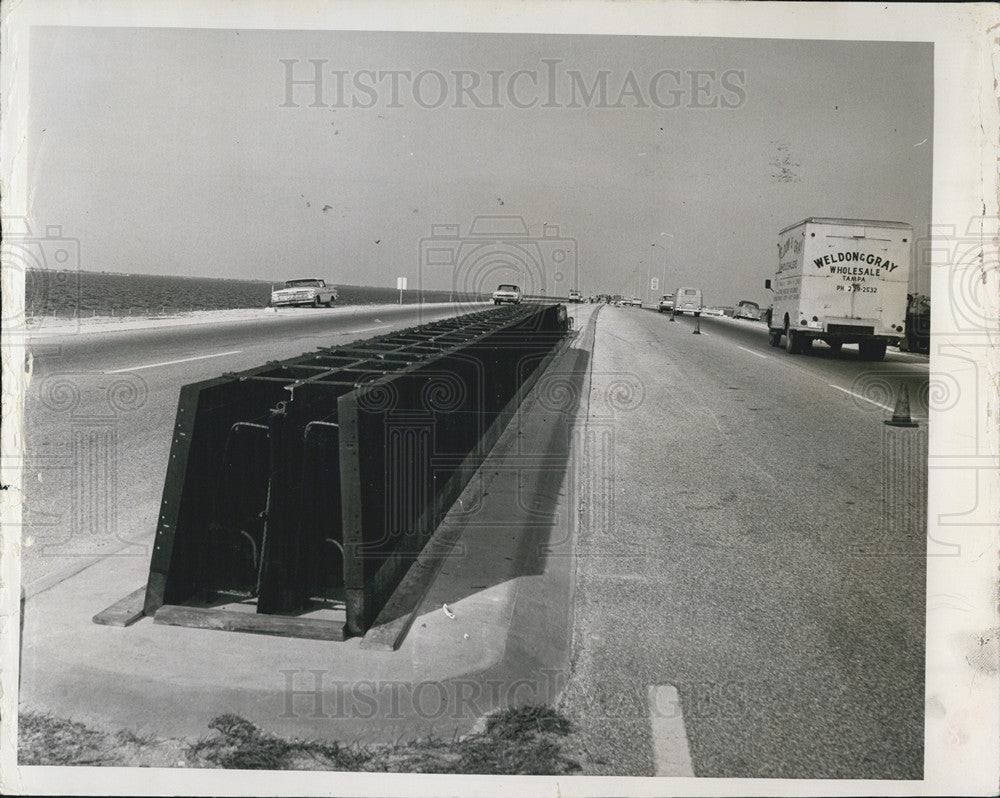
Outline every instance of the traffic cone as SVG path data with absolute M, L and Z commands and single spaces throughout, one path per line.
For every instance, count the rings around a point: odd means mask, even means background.
M 892 426 L 903 427 L 917 427 L 919 424 L 911 419 L 909 398 L 907 386 L 904 383 L 900 388 L 891 420 L 884 420 L 884 424 Z

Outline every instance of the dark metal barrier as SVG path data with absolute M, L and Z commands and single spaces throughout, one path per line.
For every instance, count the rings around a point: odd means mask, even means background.
M 182 387 L 142 614 L 155 615 L 158 622 L 335 639 L 365 633 L 554 354 L 568 327 L 564 305 L 524 305 L 491 309 L 337 347 Z

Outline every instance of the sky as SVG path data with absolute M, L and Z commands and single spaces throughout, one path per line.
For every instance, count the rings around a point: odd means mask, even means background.
M 59 225 L 63 236 L 79 239 L 80 269 L 275 280 L 317 275 L 335 284 L 389 285 L 406 276 L 409 287 L 493 289 L 498 282 L 522 282 L 527 289 L 562 296 L 570 289 L 651 297 L 684 284 L 702 287 L 706 305 L 732 305 L 742 299 L 770 302 L 762 282 L 774 274 L 778 230 L 811 215 L 910 222 L 918 239 L 931 221 L 933 48 L 927 43 L 851 42 L 625 36 L 38 27 L 30 32 L 29 223 L 33 232 Z M 929 276 L 921 270 L 910 286 L 929 294 Z

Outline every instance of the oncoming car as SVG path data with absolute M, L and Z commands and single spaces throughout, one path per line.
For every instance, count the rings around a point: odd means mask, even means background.
M 736 319 L 745 319 L 755 321 L 760 321 L 762 317 L 761 311 L 759 305 L 754 301 L 741 300 L 736 307 L 733 316 Z
M 579 303 L 583 301 L 581 291 L 574 289 L 569 291 L 568 296 L 568 301 L 572 303 Z
M 316 278 L 300 278 L 286 281 L 283 287 L 276 290 L 272 289 L 270 301 L 270 306 L 275 307 L 283 306 L 310 305 L 317 307 L 323 305 L 332 306 L 339 296 L 337 290 L 332 286 L 328 286 L 323 279 Z
M 516 304 L 522 302 L 522 293 L 519 287 L 513 284 L 502 284 L 492 293 L 492 299 L 494 304 L 498 305 L 506 302 Z
M 635 307 L 642 307 L 642 302 L 641 298 L 637 297 L 632 297 L 631 299 L 627 299 L 623 300 L 622 304 Z
M 674 294 L 665 294 L 660 297 L 657 306 L 658 313 L 668 312 L 672 312 L 674 308 Z

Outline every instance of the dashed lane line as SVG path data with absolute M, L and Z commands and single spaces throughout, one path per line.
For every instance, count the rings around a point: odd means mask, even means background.
M 386 329 L 394 325 L 388 324 L 383 325 L 355 330 L 351 330 L 340 333 L 342 335 L 347 335 L 383 329 Z
M 769 359 L 768 356 L 762 354 L 746 347 L 737 344 L 737 348 L 763 359 Z
M 232 351 L 222 352 L 173 360 L 135 366 L 112 370 L 107 370 L 102 373 L 106 374 L 117 374 L 171 365 L 230 355 L 240 354 L 244 350 L 234 350 Z
M 859 394 L 849 390 L 833 384 L 829 384 L 830 387 L 866 402 L 877 406 L 890 412 L 893 412 L 894 408 L 881 403 Z
M 689 744 L 682 713 L 680 700 L 676 687 L 668 684 L 649 686 L 648 691 L 649 717 L 650 716 L 655 775 L 659 777 L 694 777 L 694 772 L 691 760 Z

